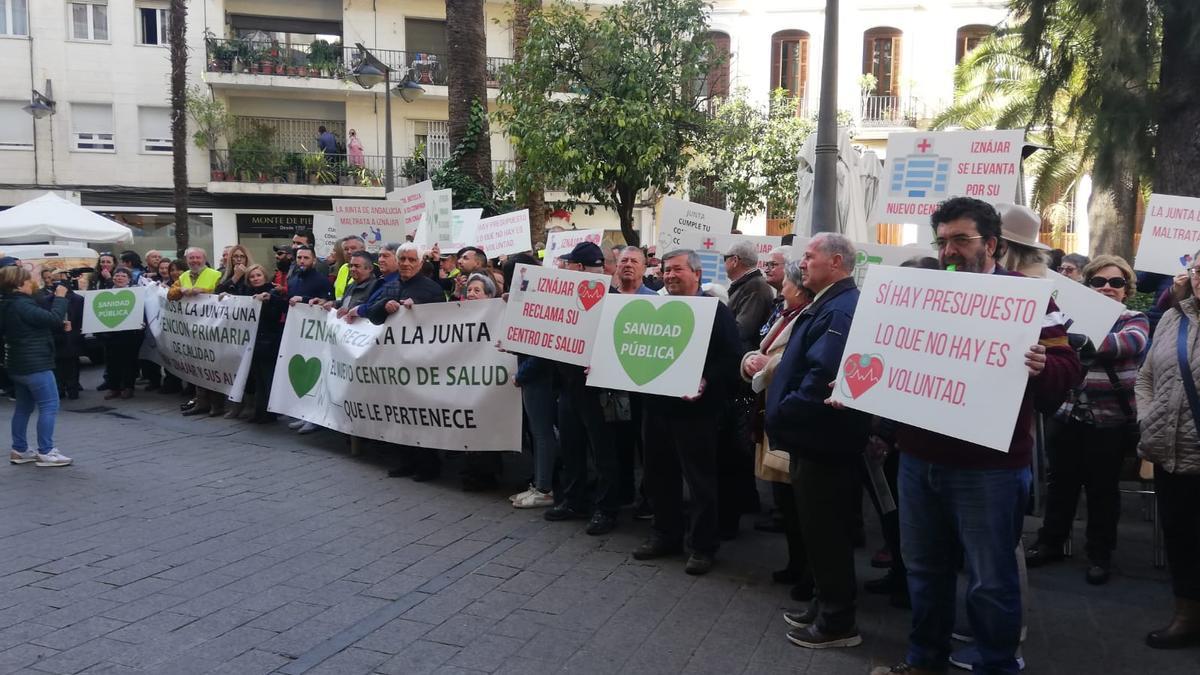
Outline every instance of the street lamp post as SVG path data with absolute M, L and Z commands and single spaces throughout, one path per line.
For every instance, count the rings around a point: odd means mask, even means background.
M 838 0 L 826 0 L 822 63 L 821 86 L 815 153 L 811 234 L 822 232 L 836 232 L 840 229 L 837 220 L 837 156 L 838 152 L 837 125 L 837 92 Z
M 395 176 L 393 160 L 393 143 L 391 105 L 390 101 L 392 88 L 391 79 L 392 69 L 377 58 L 361 43 L 355 43 L 360 56 L 350 75 L 361 88 L 370 89 L 383 81 L 385 86 L 385 192 L 389 193 L 395 190 Z M 398 87 L 401 98 L 406 102 L 414 102 L 425 90 L 406 76 Z

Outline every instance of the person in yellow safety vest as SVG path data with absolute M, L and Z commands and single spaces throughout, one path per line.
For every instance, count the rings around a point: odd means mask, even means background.
M 177 301 L 183 298 L 213 293 L 221 277 L 220 273 L 207 265 L 207 257 L 205 251 L 199 248 L 193 247 L 186 250 L 184 258 L 188 268 L 168 290 L 168 300 Z M 217 393 L 197 386 L 195 399 L 184 406 L 183 415 L 188 416 L 206 414 L 210 416 L 219 416 L 224 413 L 224 397 Z
M 355 252 L 365 250 L 365 241 L 360 237 L 355 235 L 351 235 L 339 241 L 338 245 L 341 246 L 346 262 L 338 269 L 334 283 L 335 299 L 340 301 L 344 295 L 347 287 L 351 281 L 349 261 Z

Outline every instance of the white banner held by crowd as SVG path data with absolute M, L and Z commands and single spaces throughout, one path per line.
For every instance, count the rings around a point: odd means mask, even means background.
M 489 451 L 521 451 L 521 398 L 512 381 L 516 371 L 516 356 L 495 349 L 505 303 L 498 299 L 423 305 L 397 311 L 380 326 L 361 319 L 349 324 L 332 312 L 305 305 L 294 306 L 287 316 L 268 409 L 345 433 L 405 445 L 454 450 Z
M 831 397 L 856 409 L 1005 452 L 1008 448 L 1029 377 L 1023 358 L 1029 347 L 1037 343 L 1053 284 L 1047 280 L 1011 276 L 938 271 L 877 265 L 869 267 Z
M 698 392 L 718 299 L 710 297 L 655 296 L 610 294 L 605 300 L 593 349 L 587 385 L 670 396 L 694 395 Z
M 516 352 L 581 366 L 588 366 L 601 315 L 603 301 L 608 292 L 610 280 L 608 276 L 519 263 L 516 268 L 500 335 L 500 347 Z
M 741 241 L 749 241 L 755 245 L 758 256 L 758 268 L 765 274 L 767 270 L 765 265 L 771 261 L 771 251 L 779 247 L 782 241 L 781 236 L 757 236 L 724 234 L 702 235 L 686 231 L 678 238 L 680 247 L 694 250 L 701 259 L 702 271 L 702 283 L 716 283 L 727 287 L 730 283 L 724 264 L 724 254 L 732 246 Z M 667 251 L 659 251 L 660 256 Z
M 547 235 L 545 260 L 549 264 L 559 256 L 567 254 L 579 243 L 590 242 L 602 247 L 604 229 L 588 229 L 586 230 L 566 230 L 555 232 L 549 232 Z
M 1095 346 L 1099 347 L 1125 309 L 1124 305 L 1084 285 L 1055 272 L 1049 270 L 1046 277 L 1054 283 L 1052 297 L 1059 308 L 1071 321 L 1068 332 L 1087 336 Z
M 174 375 L 197 386 L 225 395 L 235 402 L 241 400 L 253 353 L 261 306 L 261 302 L 250 297 L 205 294 L 168 302 L 163 293 L 157 321 L 150 327 L 164 366 Z
M 141 329 L 144 325 L 145 312 L 144 307 L 144 287 L 133 287 L 107 290 L 77 291 L 84 299 L 83 326 L 74 328 L 84 333 L 97 333 Z
M 472 244 L 482 249 L 488 258 L 493 258 L 527 251 L 531 249 L 529 214 L 527 208 L 517 211 L 479 220 L 475 224 L 474 235 Z
M 1134 263 L 1135 270 L 1170 275 L 1181 274 L 1194 264 L 1193 256 L 1200 247 L 1200 198 L 1158 194 L 1151 194 Z
M 728 211 L 698 204 L 672 197 L 664 197 L 662 204 L 659 232 L 657 255 L 661 256 L 670 250 L 683 247 L 682 236 L 686 234 L 709 235 L 727 235 L 732 234 L 734 214 Z
M 887 156 L 874 211 L 868 224 L 887 223 L 914 223 L 927 226 L 930 216 L 940 202 L 955 196 L 973 197 L 991 203 L 1015 201 L 1024 139 L 1024 130 L 997 130 L 993 131 L 968 131 L 893 133 L 888 136 Z

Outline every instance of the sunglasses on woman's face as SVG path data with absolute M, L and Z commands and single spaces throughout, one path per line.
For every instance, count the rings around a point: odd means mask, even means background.
M 1124 288 L 1127 284 L 1125 278 L 1120 276 L 1108 278 L 1097 276 L 1093 276 L 1088 281 L 1088 285 L 1097 289 L 1102 288 L 1107 285 L 1115 289 L 1119 289 Z

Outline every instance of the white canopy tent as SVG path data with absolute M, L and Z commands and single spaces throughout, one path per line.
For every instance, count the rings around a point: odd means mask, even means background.
M 131 229 L 52 193 L 47 194 L 0 212 L 0 243 L 31 243 L 52 241 L 92 242 L 116 242 L 131 239 L 133 235 Z
M 876 241 L 875 228 L 869 227 L 867 221 L 873 208 L 882 169 L 878 156 L 873 152 L 861 153 L 853 147 L 848 129 L 840 127 L 838 135 L 837 186 L 837 230 L 854 241 L 872 243 Z M 797 194 L 797 204 L 793 231 L 805 236 L 811 231 L 812 199 L 815 159 L 816 133 L 812 133 L 805 142 L 798 155 Z

